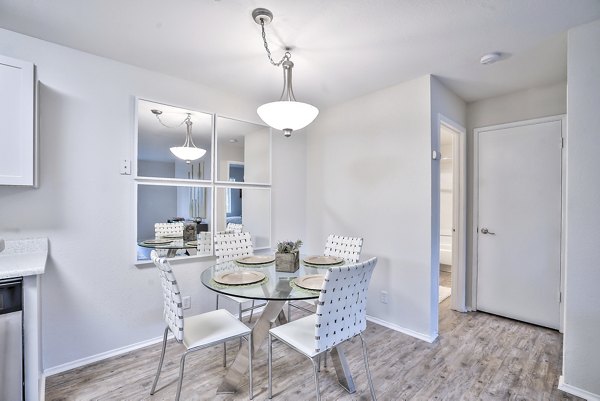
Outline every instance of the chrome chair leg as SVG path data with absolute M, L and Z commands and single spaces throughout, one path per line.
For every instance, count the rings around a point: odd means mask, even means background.
M 272 399 L 272 337 L 270 333 L 269 332 L 268 339 L 268 400 Z
M 252 303 L 250 311 L 249 324 L 252 320 L 253 316 L 253 311 L 255 307 L 255 300 L 252 300 Z
M 289 322 L 293 321 L 291 319 L 291 303 L 292 302 L 288 301 L 287 309 L 288 313 L 287 316 L 288 322 Z
M 315 359 L 311 359 L 311 360 L 313 364 L 314 376 L 316 388 L 316 391 L 317 401 L 321 400 L 320 396 L 319 377 L 319 370 L 318 363 Z
M 179 401 L 182 385 L 184 370 L 185 361 L 186 357 L 187 356 L 189 351 L 186 351 L 181 357 L 179 373 L 178 383 L 175 401 Z
M 323 363 L 325 370 L 327 367 L 327 351 L 325 351 L 323 355 L 323 359 L 324 359 Z
M 321 369 L 321 356 L 320 353 L 317 357 L 317 361 L 318 371 L 319 373 Z
M 166 350 L 166 346 L 169 329 L 170 328 L 166 327 L 164 333 L 163 339 L 162 350 L 160 359 L 156 375 L 150 392 L 150 396 L 154 394 L 159 377 L 162 367 L 164 359 L 165 352 Z
M 249 366 L 249 399 L 252 400 L 253 398 L 253 373 L 252 369 L 253 361 L 253 346 L 252 333 L 250 332 L 248 336 L 248 344 Z
M 242 315 L 242 305 L 240 302 L 238 305 L 238 320 L 242 322 L 243 322 Z M 242 339 L 240 336 L 239 341 L 239 349 L 241 349 L 242 345 Z
M 227 351 L 226 342 L 224 342 L 223 345 L 223 367 L 226 367 L 226 357 Z M 216 305 L 215 310 L 218 310 L 219 308 L 219 294 L 217 294 L 216 297 Z
M 359 333 L 360 337 L 363 351 L 363 356 L 367 374 L 371 395 L 373 400 L 376 401 L 376 397 L 374 388 L 368 362 L 368 354 L 366 341 L 364 339 L 362 333 Z

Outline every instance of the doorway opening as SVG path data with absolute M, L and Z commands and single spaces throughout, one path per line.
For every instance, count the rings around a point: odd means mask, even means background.
M 454 183 L 459 179 L 458 174 L 455 174 L 455 169 L 458 165 L 458 158 L 455 153 L 458 148 L 457 144 L 459 133 L 444 124 L 440 124 L 440 215 L 439 284 L 439 303 L 446 302 L 450 302 L 450 298 L 452 293 L 452 284 L 451 275 L 453 263 L 453 235 L 455 231 L 454 224 L 454 218 L 455 212 L 454 208 L 457 204 L 454 199 L 457 191 L 454 190 Z
M 226 192 L 226 219 L 228 223 L 242 224 L 242 188 L 228 188 Z M 244 164 L 241 162 L 228 162 L 228 181 L 233 182 L 244 182 Z
M 439 249 L 431 249 L 439 255 L 432 255 L 432 260 L 439 260 L 439 264 L 434 271 L 433 284 L 438 286 L 437 312 L 439 321 L 439 308 L 443 307 L 466 313 L 466 214 L 466 132 L 465 128 L 442 115 L 438 115 L 439 152 L 438 162 L 439 170 L 439 229 L 436 233 L 439 237 Z

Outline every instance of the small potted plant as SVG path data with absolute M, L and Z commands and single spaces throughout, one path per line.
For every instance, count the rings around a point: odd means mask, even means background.
M 287 272 L 291 273 L 297 271 L 299 268 L 299 249 L 302 244 L 302 240 L 298 240 L 294 242 L 289 241 L 285 241 L 279 242 L 277 246 L 276 259 L 276 271 L 283 272 Z

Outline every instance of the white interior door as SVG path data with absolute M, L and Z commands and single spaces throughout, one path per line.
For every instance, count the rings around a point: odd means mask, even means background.
M 560 287 L 561 235 L 561 174 L 562 124 L 560 120 L 526 124 L 509 128 L 478 131 L 478 204 L 477 309 L 527 322 L 558 329 L 560 324 L 559 291 Z

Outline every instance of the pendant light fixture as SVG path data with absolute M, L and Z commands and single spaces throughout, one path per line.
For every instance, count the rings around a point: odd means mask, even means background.
M 268 57 L 271 64 L 277 67 L 281 66 L 283 70 L 284 85 L 282 93 L 279 101 L 271 102 L 258 107 L 257 112 L 260 118 L 268 125 L 278 130 L 283 131 L 285 137 L 290 137 L 294 130 L 302 129 L 314 121 L 320 111 L 314 106 L 309 104 L 296 101 L 293 90 L 292 81 L 292 70 L 295 64 L 290 60 L 291 54 L 288 50 L 279 62 L 275 62 L 272 57 L 268 45 L 264 27 L 270 23 L 273 19 L 273 15 L 271 11 L 263 8 L 259 8 L 252 11 L 252 16 L 255 22 L 261 26 L 263 42 Z
M 186 124 L 186 138 L 184 143 L 182 146 L 174 147 L 170 147 L 171 153 L 180 159 L 185 160 L 186 163 L 190 164 L 192 160 L 197 160 L 205 155 L 206 151 L 205 149 L 198 148 L 194 143 L 192 137 L 192 128 L 191 113 L 187 113 L 186 117 L 177 127 Z M 160 116 L 163 112 L 161 110 L 153 109 L 151 111 L 162 125 L 168 128 L 177 128 L 175 127 L 171 127 L 167 125 L 161 120 Z

